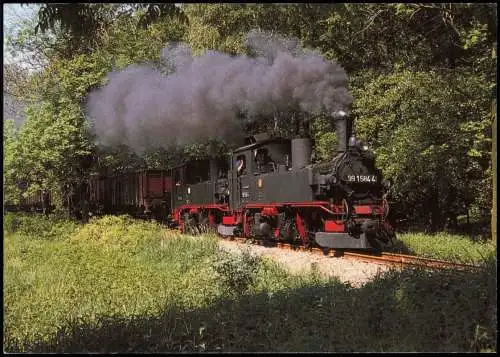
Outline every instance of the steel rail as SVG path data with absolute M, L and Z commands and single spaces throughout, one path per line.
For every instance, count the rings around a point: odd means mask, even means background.
M 304 251 L 331 257 L 343 257 L 349 259 L 354 259 L 366 262 L 393 266 L 402 268 L 405 267 L 420 267 L 430 269 L 451 269 L 458 270 L 475 269 L 480 268 L 475 265 L 460 263 L 436 259 L 410 255 L 384 252 L 379 253 L 367 252 L 356 252 L 345 250 L 325 248 L 325 249 L 315 247 L 307 248 L 302 245 L 295 245 L 288 243 L 278 242 L 274 242 L 235 237 L 220 237 L 227 241 L 233 241 L 237 243 L 249 243 L 253 245 L 259 245 L 269 247 L 276 247 L 282 249 Z

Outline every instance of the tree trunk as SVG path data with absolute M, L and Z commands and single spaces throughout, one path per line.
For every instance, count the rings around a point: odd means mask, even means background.
M 430 208 L 430 227 L 431 233 L 435 233 L 443 228 L 442 221 L 443 223 L 442 216 L 443 216 L 440 208 L 439 201 L 439 191 L 435 188 L 432 193 L 432 195 L 430 199 L 429 210 Z
M 492 201 L 491 220 L 491 224 L 492 240 L 496 240 L 497 228 L 497 162 L 496 164 L 497 156 L 497 126 L 496 103 L 496 99 L 494 99 L 492 103 L 493 124 L 492 137 L 492 188 L 493 192 Z

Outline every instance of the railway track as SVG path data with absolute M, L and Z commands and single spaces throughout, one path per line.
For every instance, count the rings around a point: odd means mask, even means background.
M 312 252 L 310 253 L 325 255 L 332 257 L 340 257 L 373 263 L 392 266 L 401 268 L 406 267 L 421 267 L 429 269 L 447 269 L 460 270 L 475 269 L 479 267 L 468 264 L 456 263 L 448 261 L 421 257 L 403 254 L 380 252 L 379 253 L 329 249 L 323 249 L 314 247 L 308 248 L 298 245 L 296 246 L 288 243 L 264 241 L 233 237 L 221 237 L 223 240 L 232 241 L 240 243 L 249 243 L 255 245 L 259 245 L 267 247 L 275 247 L 283 249 Z
M 342 257 L 355 260 L 402 268 L 405 267 L 420 267 L 430 269 L 448 269 L 459 270 L 476 269 L 479 267 L 469 264 L 457 263 L 443 260 L 421 257 L 412 255 L 384 252 L 367 252 L 353 251 L 342 249 L 321 248 L 315 247 L 307 248 L 302 245 L 295 245 L 288 243 L 271 241 L 255 240 L 254 239 L 217 235 L 222 239 L 235 242 L 270 247 L 276 247 L 282 249 L 310 252 L 316 254 L 332 257 Z

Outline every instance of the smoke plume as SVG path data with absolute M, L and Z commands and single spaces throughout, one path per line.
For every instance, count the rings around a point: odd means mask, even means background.
M 163 50 L 161 64 L 171 73 L 166 75 L 151 66 L 135 64 L 109 74 L 107 85 L 89 95 L 88 114 L 93 122 L 99 143 L 106 145 L 125 144 L 139 152 L 151 147 L 166 147 L 197 142 L 208 139 L 217 139 L 230 143 L 241 138 L 242 128 L 241 114 L 248 118 L 270 115 L 293 108 L 309 113 L 334 111 L 344 109 L 351 103 L 352 98 L 348 92 L 346 72 L 336 63 L 328 61 L 319 54 L 301 47 L 297 39 L 288 39 L 258 31 L 252 31 L 247 35 L 246 44 L 252 56 L 233 56 L 215 51 L 208 51 L 202 56 L 194 57 L 186 44 L 170 44 Z

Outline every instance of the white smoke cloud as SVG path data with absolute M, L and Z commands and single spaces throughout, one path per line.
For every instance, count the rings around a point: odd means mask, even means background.
M 272 116 L 275 112 L 295 108 L 309 113 L 325 111 L 329 113 L 346 108 L 353 100 L 347 89 L 347 75 L 338 63 L 327 61 L 320 54 L 301 48 L 297 39 L 286 39 L 279 36 L 252 30 L 247 36 L 246 46 L 258 57 L 232 56 L 215 51 L 207 51 L 203 56 L 193 57 L 190 48 L 184 44 L 169 44 L 162 52 L 162 64 L 170 70 L 169 75 L 164 75 L 158 70 L 146 65 L 132 65 L 122 70 L 109 73 L 107 85 L 89 95 L 88 113 L 93 123 L 99 142 L 105 145 L 126 144 L 138 152 L 151 147 L 165 147 L 197 142 L 208 139 L 218 139 L 230 143 L 242 138 L 241 123 L 236 117 L 241 111 L 250 117 L 257 115 Z

